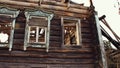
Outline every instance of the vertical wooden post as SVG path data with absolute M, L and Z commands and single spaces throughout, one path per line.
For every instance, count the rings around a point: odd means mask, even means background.
M 81 23 L 80 19 L 78 19 L 78 23 L 76 24 L 77 28 L 77 33 L 78 31 L 77 35 L 78 33 L 77 38 L 78 36 L 78 41 L 77 45 L 83 45 L 80 43 L 82 43 L 82 39 L 81 30 Z
M 46 46 L 46 52 L 50 51 L 49 50 L 49 46 L 50 36 L 50 25 L 51 21 L 49 15 L 48 17 L 48 21 L 47 32 L 46 43 L 47 41 Z
M 17 15 L 18 17 L 19 11 L 18 11 L 14 12 L 13 19 L 14 17 L 14 19 L 12 23 L 12 28 L 10 36 L 10 42 L 9 51 L 13 50 L 12 49 L 13 41 L 14 35 L 14 31 L 16 19 Z
M 27 43 L 29 40 L 29 33 L 28 32 L 30 31 L 27 31 L 31 28 L 28 27 L 29 17 L 30 15 L 26 12 L 25 11 L 26 21 L 25 31 L 24 44 L 24 49 L 23 47 L 24 51 L 25 51 L 27 47 Z
M 64 47 L 64 19 L 65 18 L 61 17 L 61 21 L 62 33 L 62 47 Z
M 14 34 L 15 22 L 17 20 L 14 19 L 12 23 L 12 27 L 10 35 L 10 40 L 9 51 L 13 50 L 12 49 L 13 42 Z
M 98 36 L 100 49 L 101 51 L 101 55 L 103 68 L 108 68 L 107 63 L 106 57 L 105 50 L 102 37 L 102 33 L 100 27 L 99 18 L 98 20 L 97 12 L 94 12 L 96 25 L 97 29 Z
M 92 0 L 90 0 L 90 5 L 93 6 L 93 4 Z

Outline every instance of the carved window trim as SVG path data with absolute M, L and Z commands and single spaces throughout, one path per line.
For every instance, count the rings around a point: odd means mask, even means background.
M 62 47 L 68 47 L 77 46 L 81 46 L 82 44 L 82 39 L 81 36 L 82 38 L 81 33 L 81 23 L 80 19 L 76 18 L 68 17 L 61 17 L 61 21 L 62 31 Z M 65 33 L 64 22 L 65 20 L 69 20 L 67 21 L 72 20 L 78 21 L 76 23 L 76 37 L 77 35 L 76 44 L 74 45 L 65 45 L 64 40 L 65 42 L 65 36 L 64 38 Z
M 39 10 L 34 10 L 36 11 L 27 11 L 26 10 L 25 15 L 27 19 L 25 33 L 24 46 L 24 50 L 27 50 L 27 47 L 35 47 L 42 48 L 46 48 L 46 52 L 48 52 L 49 48 L 49 43 L 50 31 L 50 27 L 51 19 L 53 18 L 53 14 L 51 13 L 43 12 Z M 29 36 L 29 31 L 28 30 L 30 29 L 28 28 L 32 26 L 41 28 L 45 28 L 46 33 L 45 36 L 45 43 L 44 44 L 40 42 L 36 44 L 36 43 L 29 44 L 28 42 Z M 37 25 L 33 26 L 35 25 L 29 25 L 30 20 L 32 17 L 37 18 L 41 18 L 39 17 L 44 18 L 48 19 L 47 20 L 47 27 L 45 26 L 40 25 L 43 23 L 38 22 L 41 24 Z
M 3 45 L 1 46 L 0 47 L 8 47 L 10 52 L 12 49 L 13 44 L 14 30 L 16 18 L 18 16 L 19 12 L 20 11 L 15 9 L 4 7 L 1 6 L 0 9 L 0 16 L 7 16 L 11 17 L 12 21 L 11 20 L 9 25 L 6 26 L 11 26 L 10 31 L 10 36 L 8 40 L 8 43 L 3 44 L 5 43 L 2 44 L 1 42 L 0 45 Z

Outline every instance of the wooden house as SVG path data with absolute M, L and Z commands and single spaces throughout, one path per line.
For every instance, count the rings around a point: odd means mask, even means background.
M 0 0 L 0 68 L 107 68 L 106 58 L 105 55 L 103 43 L 101 36 L 102 36 L 99 23 L 98 24 L 99 18 L 98 20 L 97 14 L 94 10 L 94 7 L 91 0 L 90 1 L 90 7 L 87 7 L 82 4 L 77 4 L 72 2 L 68 0 L 16 0 Z

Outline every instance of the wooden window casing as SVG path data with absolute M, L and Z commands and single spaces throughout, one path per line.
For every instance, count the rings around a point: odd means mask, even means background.
M 43 48 L 41 47 L 45 48 L 45 44 L 47 43 L 47 35 L 48 31 L 47 33 L 48 29 L 47 30 L 48 26 L 47 28 L 48 23 L 47 25 L 48 22 L 46 17 L 31 17 L 28 24 L 28 37 L 27 35 L 28 41 L 27 39 L 28 46 L 36 47 L 40 47 Z M 43 31 L 43 33 L 40 32 Z
M 26 14 L 27 22 L 26 21 L 27 26 L 26 24 L 25 35 L 24 46 L 24 50 L 27 50 L 27 47 L 33 47 L 42 48 L 46 48 L 46 52 L 48 52 L 49 48 L 49 43 L 50 29 L 50 22 L 53 16 L 53 14 L 48 14 L 48 13 L 37 10 L 38 11 L 26 11 L 25 16 Z M 40 32 L 43 31 L 42 33 Z
M 62 34 L 63 46 L 81 46 L 81 40 L 82 42 L 81 33 L 81 26 L 80 19 L 72 18 L 63 17 L 61 18 L 62 26 L 62 32 L 63 30 Z
M 18 16 L 19 12 L 18 10 L 4 7 L 0 7 L 0 32 L 1 36 L 5 36 L 3 37 L 4 39 L 4 41 L 0 40 L 0 47 L 8 47 L 10 52 L 12 50 L 13 40 L 14 34 L 14 30 L 16 18 Z M 6 41 L 5 39 L 6 36 Z

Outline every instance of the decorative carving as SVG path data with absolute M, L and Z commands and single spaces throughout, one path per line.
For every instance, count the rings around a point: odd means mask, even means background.
M 30 11 L 31 10 L 27 11 L 26 10 L 25 15 L 27 19 L 27 23 L 26 27 L 25 31 L 26 29 L 25 37 L 24 46 L 24 50 L 26 50 L 28 46 L 29 47 L 33 47 L 46 48 L 47 53 L 49 49 L 49 42 L 50 28 L 50 21 L 53 17 L 53 14 L 51 13 L 45 12 L 38 10 L 32 11 L 34 10 Z M 35 18 L 40 17 L 46 17 L 48 21 L 47 23 L 48 23 L 46 30 L 47 33 L 45 34 L 46 36 L 45 35 L 46 41 L 46 43 L 45 44 L 39 43 L 36 44 L 36 43 L 29 44 L 31 43 L 27 41 L 30 40 L 28 38 L 29 34 L 28 29 L 29 25 L 28 24 L 31 17 L 37 17 Z M 34 21 L 33 23 L 35 23 Z M 40 22 L 40 24 L 41 24 L 41 23 Z M 31 24 L 31 26 L 32 26 L 32 25 Z M 43 27 L 43 26 L 42 25 L 42 27 Z
M 49 17 L 50 21 L 53 17 L 53 14 L 51 13 L 45 12 L 38 10 L 36 11 L 31 11 L 25 12 L 25 16 L 27 17 L 30 16 L 34 16 L 45 17 Z
M 15 9 L 8 8 L 4 7 L 0 7 L 0 14 L 10 15 L 14 15 L 12 16 L 17 17 L 19 13 L 19 11 Z

